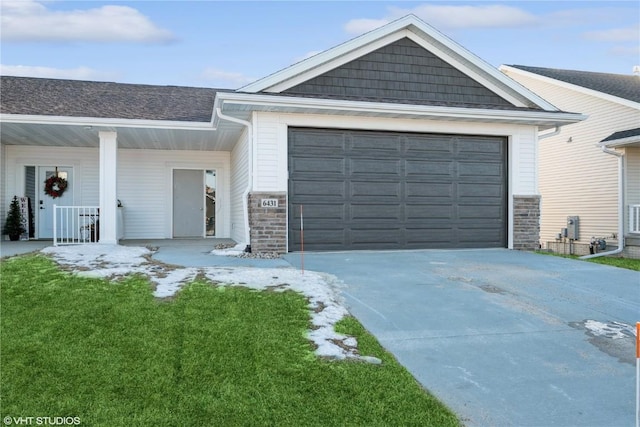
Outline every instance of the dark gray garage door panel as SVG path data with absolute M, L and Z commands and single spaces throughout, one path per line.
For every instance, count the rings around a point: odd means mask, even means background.
M 295 128 L 290 128 L 289 134 L 289 251 L 300 250 L 300 205 L 303 205 L 305 249 L 311 250 L 433 248 L 506 247 L 506 140 L 500 137 L 489 137 Z

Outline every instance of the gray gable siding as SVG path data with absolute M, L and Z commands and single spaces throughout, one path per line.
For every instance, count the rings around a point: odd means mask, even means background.
M 212 115 L 216 89 L 132 84 L 22 77 L 2 76 L 0 82 L 0 112 L 7 114 L 67 116 L 74 117 L 114 118 L 129 119 L 210 122 Z
M 461 106 L 475 105 L 503 107 L 513 107 L 513 105 L 460 71 L 409 39 L 404 38 L 330 71 L 284 91 L 283 94 L 293 95 L 390 102 L 405 102 L 415 104 L 431 104 Z

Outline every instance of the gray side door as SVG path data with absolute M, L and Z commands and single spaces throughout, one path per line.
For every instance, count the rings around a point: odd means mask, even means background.
M 196 237 L 203 237 L 205 224 L 204 197 L 205 191 L 203 170 L 173 169 L 173 238 Z
M 309 250 L 444 248 L 481 248 L 506 246 L 506 139 L 502 137 L 291 128 L 289 134 L 289 251 L 300 250 L 300 205 L 304 205 L 304 247 Z

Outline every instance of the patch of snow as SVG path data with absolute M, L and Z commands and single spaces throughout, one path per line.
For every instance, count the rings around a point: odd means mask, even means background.
M 230 248 L 220 249 L 215 249 L 210 252 L 212 255 L 225 256 L 238 256 L 244 253 L 244 249 L 247 245 L 240 243 L 235 246 Z
M 349 314 L 340 293 L 341 284 L 335 276 L 311 271 L 301 271 L 291 268 L 215 267 L 191 268 L 170 268 L 161 264 L 149 262 L 149 257 L 152 253 L 149 249 L 138 247 L 128 247 L 117 245 L 90 244 L 85 245 L 49 247 L 42 250 L 43 253 L 51 255 L 58 263 L 67 267 L 78 274 L 94 277 L 118 277 L 138 273 L 146 275 L 156 286 L 154 297 L 165 298 L 175 295 L 185 283 L 192 281 L 199 274 L 203 274 L 206 278 L 223 286 L 242 286 L 258 290 L 271 289 L 278 292 L 293 290 L 308 298 L 313 328 L 308 333 L 308 337 L 317 347 L 315 353 L 319 356 L 337 359 L 354 358 L 377 364 L 382 363 L 378 358 L 358 355 L 357 339 L 335 332 L 335 324 Z M 233 248 L 211 251 L 217 255 L 236 256 L 244 251 L 241 244 Z
M 157 285 L 153 295 L 158 298 L 165 298 L 173 296 L 184 284 L 194 279 L 198 273 L 198 269 L 192 268 L 183 268 L 167 272 L 165 277 L 156 277 L 152 279 Z
M 613 321 L 608 323 L 605 323 L 594 320 L 587 320 L 584 322 L 584 326 L 593 336 L 600 336 L 615 339 L 629 338 L 631 336 L 635 336 L 635 329 L 633 326 L 618 322 Z
M 100 267 L 102 264 L 115 265 L 122 269 L 127 268 L 134 268 L 148 261 L 143 256 L 152 254 L 149 249 L 141 247 L 124 247 L 117 245 L 91 244 L 85 245 L 75 245 L 51 247 L 44 248 L 42 252 L 46 254 L 53 254 L 58 262 L 68 264 L 72 264 L 77 267 L 90 268 Z

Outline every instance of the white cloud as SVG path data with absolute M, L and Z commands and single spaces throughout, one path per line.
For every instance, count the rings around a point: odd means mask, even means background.
M 615 28 L 606 30 L 594 31 L 588 32 L 584 34 L 584 37 L 590 40 L 609 42 L 638 42 L 640 39 L 640 26 L 635 27 L 621 28 Z
M 214 68 L 206 68 L 200 76 L 204 79 L 210 81 L 218 85 L 231 85 L 235 87 L 239 87 L 250 83 L 256 80 L 256 79 L 245 75 L 241 73 L 225 71 L 220 69 Z
M 615 56 L 632 56 L 636 58 L 636 61 L 640 56 L 640 46 L 637 45 L 633 46 L 615 46 L 611 48 L 609 52 Z
M 408 9 L 394 7 L 389 9 L 389 14 L 383 19 L 355 19 L 348 22 L 345 26 L 346 31 L 353 34 L 360 34 L 374 29 L 408 14 L 413 14 L 439 29 L 486 28 L 511 28 L 539 24 L 539 19 L 534 15 L 519 8 L 505 5 L 455 5 L 451 6 L 427 4 Z
M 114 80 L 116 76 L 109 73 L 102 72 L 86 67 L 80 67 L 68 69 L 62 69 L 49 67 L 39 66 L 9 65 L 0 64 L 0 75 L 27 77 L 34 77 L 79 80 Z
M 2 35 L 3 41 L 34 42 L 53 41 L 72 42 L 76 41 L 89 42 L 132 42 L 153 43 L 173 41 L 175 37 L 167 30 L 159 28 L 148 18 L 135 9 L 127 6 L 107 5 L 97 8 L 81 10 L 63 11 L 54 11 L 50 10 L 40 2 L 32 0 L 3 0 L 0 4 Z
M 345 24 L 345 32 L 352 34 L 362 34 L 373 30 L 386 24 L 391 21 L 388 19 L 369 19 L 364 18 L 360 19 L 355 19 L 351 20 Z

